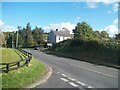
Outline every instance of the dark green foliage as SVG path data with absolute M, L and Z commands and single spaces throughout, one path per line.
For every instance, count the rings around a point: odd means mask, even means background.
M 36 27 L 33 31 L 34 32 L 32 32 L 35 45 L 37 46 L 44 43 L 43 36 L 44 32 L 43 32 L 42 28 L 40 28 Z
M 83 23 L 78 23 L 76 27 L 73 31 L 74 35 L 74 38 L 78 38 L 87 39 L 85 38 L 89 39 L 87 38 L 92 38 L 94 33 L 93 30 L 90 26 L 91 25 L 89 25 L 85 22 L 81 22 Z
M 12 35 L 9 35 L 8 39 L 7 40 L 7 47 L 12 48 Z
M 115 39 L 119 42 L 120 42 L 120 33 L 119 33 L 115 35 Z
M 44 31 L 43 32 L 42 28 L 40 28 L 36 27 L 36 28 L 32 30 L 29 22 L 26 26 L 26 27 L 21 28 L 19 25 L 18 28 L 18 47 L 33 47 L 39 45 L 45 45 L 44 36 L 43 37 Z M 4 32 L 5 37 L 6 45 L 3 46 L 10 47 L 14 47 L 12 46 L 16 47 L 17 33 L 17 32 Z M 13 41 L 14 44 L 12 44 Z
M 33 45 L 33 36 L 32 35 L 30 23 L 28 23 L 25 29 L 25 37 L 24 35 L 25 42 L 24 43 L 25 47 L 29 47 Z
M 54 46 L 49 49 L 52 51 L 58 52 L 66 54 L 70 55 L 68 54 L 73 55 L 70 57 L 75 56 L 77 58 L 81 59 L 81 57 L 86 58 L 88 58 L 88 60 L 92 62 L 94 62 L 89 59 L 90 58 L 93 58 L 95 62 L 99 62 L 110 63 L 116 65 L 118 64 L 118 59 L 119 58 L 118 56 L 118 52 L 120 52 L 120 44 L 113 42 L 103 42 L 92 40 L 86 40 L 79 39 L 75 39 L 71 40 L 67 40 L 54 45 Z
M 82 58 L 85 61 L 94 62 L 99 63 L 106 64 L 106 63 L 110 65 L 118 65 L 118 61 L 120 58 L 120 56 L 117 54 L 120 53 L 120 43 L 117 41 L 120 41 L 119 38 L 120 34 L 116 35 L 116 38 L 112 37 L 109 37 L 109 34 L 105 31 L 93 31 L 93 29 L 85 22 L 81 22 L 83 23 L 78 23 L 76 27 L 73 31 L 74 35 L 74 38 L 70 40 L 66 40 L 57 44 L 53 45 L 54 46 L 49 49 L 49 50 L 56 53 L 62 54 L 63 56 L 67 56 L 73 58 L 81 60 Z

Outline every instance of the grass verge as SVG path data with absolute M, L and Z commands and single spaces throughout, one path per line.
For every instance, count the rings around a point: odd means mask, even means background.
M 3 73 L 2 76 L 2 88 L 21 88 L 30 84 L 36 81 L 38 78 L 42 78 L 42 76 L 46 74 L 47 70 L 45 66 L 46 65 L 44 65 L 34 58 L 33 58 L 30 64 L 29 63 L 29 67 L 26 67 L 18 69 L 19 70 L 12 71 L 8 73 Z
M 24 57 L 21 52 L 20 52 L 15 49 L 6 48 L 2 48 L 2 62 L 5 63 L 16 61 L 23 59 L 24 59 Z
M 9 88 L 7 89 L 12 88 L 21 88 L 26 86 L 34 82 L 40 78 L 42 78 L 47 72 L 47 70 L 44 64 L 40 63 L 37 59 L 33 58 L 30 63 L 28 67 L 26 67 L 26 66 L 17 70 L 9 72 L 10 73 L 4 73 L 0 76 L 2 76 L 2 88 L 4 89 L 6 89 Z

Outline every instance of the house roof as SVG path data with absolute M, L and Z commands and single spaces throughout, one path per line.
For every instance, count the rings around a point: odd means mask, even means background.
M 70 37 L 70 35 L 68 31 L 58 31 L 52 30 L 53 33 L 57 36 Z

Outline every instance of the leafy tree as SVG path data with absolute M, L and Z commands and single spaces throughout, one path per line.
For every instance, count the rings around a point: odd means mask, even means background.
M 19 26 L 18 27 L 18 47 L 23 47 L 24 46 L 25 38 L 25 28 L 23 28 Z
M 89 26 L 91 25 L 89 25 L 85 22 L 81 22 L 83 23 L 78 23 L 74 30 L 73 29 L 74 37 L 75 38 L 83 38 L 81 39 L 85 38 L 89 39 L 87 38 L 93 38 L 93 33 L 94 33 L 92 28 Z
M 109 36 L 109 34 L 105 31 L 101 31 L 101 37 L 106 38 L 110 37 Z
M 35 45 L 39 45 L 44 43 L 44 42 L 43 38 L 44 40 L 43 36 L 43 32 L 42 28 L 38 28 L 36 25 L 36 27 L 33 31 L 32 33 L 33 35 Z
M 14 47 L 15 44 L 14 39 L 15 41 L 14 36 L 14 32 L 10 32 L 7 39 L 7 47 L 11 48 Z
M 32 35 L 30 23 L 29 22 L 24 30 L 25 30 L 25 40 L 24 42 L 25 44 L 24 43 L 25 47 L 29 47 L 33 45 L 33 36 Z
M 23 28 L 19 26 L 18 27 L 18 34 L 19 32 L 18 37 L 18 47 L 32 47 L 30 46 L 45 44 L 44 38 L 45 38 L 43 29 L 41 28 L 36 27 L 36 28 L 32 30 L 30 24 L 31 23 L 27 23 L 26 27 L 23 27 Z M 3 41 L 6 41 L 6 46 L 8 47 L 12 47 L 14 45 L 15 47 L 17 38 L 17 32 L 4 32 L 5 40 Z M 14 44 L 11 43 L 14 42 Z
M 115 38 L 116 40 L 120 40 L 120 33 L 116 34 L 115 33 Z
M 94 33 L 96 38 L 100 38 L 101 36 L 101 32 L 99 31 L 95 31 Z
M 5 38 L 3 33 L 0 29 L 0 46 L 1 48 L 4 43 Z
M 110 40 L 109 35 L 106 31 L 101 31 L 101 40 L 104 41 L 109 41 Z

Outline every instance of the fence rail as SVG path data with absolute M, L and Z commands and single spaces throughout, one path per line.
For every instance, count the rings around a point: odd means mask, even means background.
M 8 73 L 9 71 L 16 70 L 22 67 L 27 66 L 28 66 L 28 65 L 30 62 L 32 58 L 32 54 L 26 51 L 21 49 L 16 49 L 18 50 L 22 53 L 28 57 L 22 60 L 12 62 L 8 63 L 0 63 L 0 71 Z

